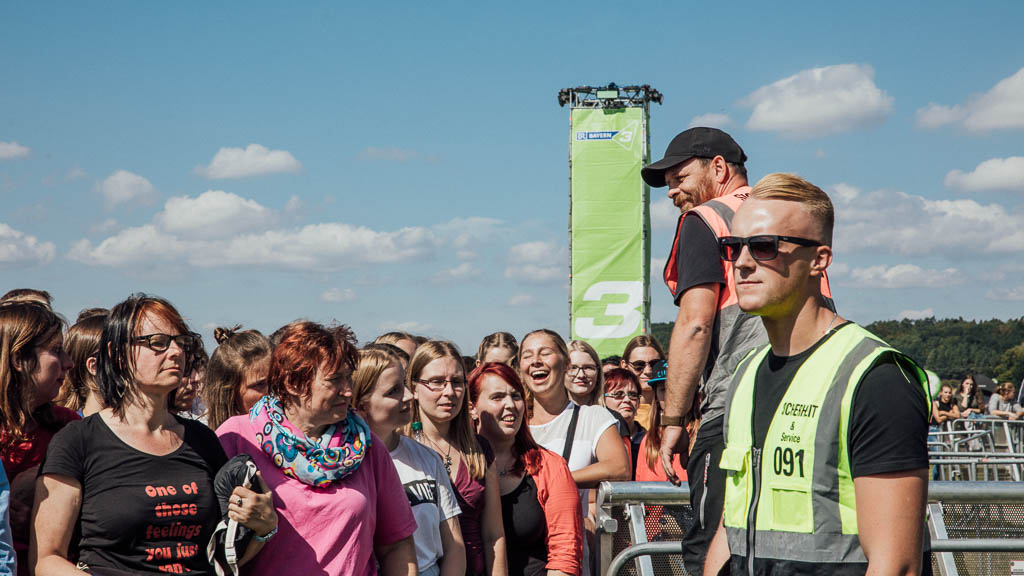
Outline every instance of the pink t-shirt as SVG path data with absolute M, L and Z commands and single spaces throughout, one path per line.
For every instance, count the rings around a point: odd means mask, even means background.
M 392 544 L 414 534 L 416 525 L 408 500 L 386 447 L 375 435 L 371 435 L 371 444 L 359 468 L 343 480 L 320 490 L 285 476 L 255 443 L 256 430 L 246 414 L 229 419 L 216 430 L 219 440 L 229 458 L 243 452 L 252 456 L 273 494 L 274 504 L 279 520 L 279 532 L 266 543 L 259 555 L 242 567 L 242 575 L 321 574 L 327 576 L 372 576 L 377 574 L 374 546 Z M 340 441 L 336 439 L 330 444 L 333 448 Z

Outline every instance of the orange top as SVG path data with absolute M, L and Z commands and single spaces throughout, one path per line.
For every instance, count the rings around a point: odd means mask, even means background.
M 656 463 L 655 469 L 651 469 L 648 465 L 646 455 L 646 446 L 649 436 L 649 432 L 641 441 L 639 448 L 639 455 L 637 461 L 635 477 L 635 481 L 669 481 L 660 462 Z M 688 477 L 686 469 L 680 465 L 679 455 L 674 455 L 673 468 L 678 478 L 682 481 L 686 481 Z

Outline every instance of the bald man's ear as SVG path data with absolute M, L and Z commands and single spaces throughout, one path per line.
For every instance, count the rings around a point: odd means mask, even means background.
M 810 273 L 811 277 L 820 277 L 831 264 L 833 257 L 833 253 L 830 246 L 818 246 L 816 249 L 815 256 L 811 262 Z

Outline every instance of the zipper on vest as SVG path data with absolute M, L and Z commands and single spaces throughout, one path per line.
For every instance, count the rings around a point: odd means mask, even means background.
M 753 481 L 753 487 L 750 507 L 748 511 L 747 528 L 747 571 L 749 576 L 755 576 L 754 567 L 755 553 L 754 553 L 756 529 L 756 516 L 761 486 L 761 455 L 762 449 L 758 448 L 752 448 L 751 474 Z

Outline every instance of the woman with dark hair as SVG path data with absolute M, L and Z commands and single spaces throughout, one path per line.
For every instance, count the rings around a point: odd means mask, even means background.
M 967 374 L 960 386 L 959 392 L 956 399 L 960 411 L 961 417 L 968 418 L 978 418 L 984 416 L 984 404 L 981 399 L 981 394 L 972 374 Z
M 406 430 L 418 441 L 434 450 L 440 455 L 450 477 L 462 511 L 459 520 L 466 548 L 467 574 L 485 574 L 489 576 L 503 576 L 507 574 L 506 549 L 502 525 L 498 476 L 493 463 L 493 454 L 483 440 L 479 441 L 472 423 L 466 391 L 466 378 L 460 352 L 453 343 L 442 341 L 429 341 L 418 346 L 410 362 L 407 374 L 407 384 L 413 391 L 414 396 L 412 425 Z
M 241 325 L 230 328 L 219 327 L 214 330 L 214 337 L 218 345 L 211 356 L 207 367 L 202 395 L 206 410 L 206 420 L 209 427 L 215 430 L 229 418 L 247 413 L 267 392 L 267 378 L 272 347 L 268 339 L 257 330 L 241 330 Z
M 387 576 L 416 574 L 416 555 L 412 536 L 417 525 L 386 446 L 370 430 L 364 420 L 351 410 L 352 376 L 357 361 L 353 335 L 345 327 L 329 328 L 312 322 L 295 322 L 278 331 L 280 338 L 271 355 L 268 377 L 268 395 L 259 400 L 247 414 L 230 418 L 216 430 L 227 455 L 250 454 L 273 492 L 273 503 L 280 517 L 279 531 L 246 571 L 249 575 L 314 574 L 331 576 L 375 574 L 379 563 L 381 572 Z
M 85 419 L 69 424 L 52 439 L 38 480 L 32 557 L 34 573 L 41 576 L 76 573 L 69 549 L 73 535 L 79 535 L 77 568 L 98 574 L 157 574 L 168 573 L 214 574 L 205 554 L 206 545 L 221 515 L 212 480 L 226 459 L 213 433 L 202 424 L 170 413 L 168 397 L 181 384 L 188 356 L 197 340 L 175 308 L 164 299 L 136 294 L 112 308 L 101 335 L 98 363 L 98 384 L 105 408 Z M 256 536 L 239 563 L 247 561 L 261 546 L 260 540 L 275 532 L 277 521 L 269 494 L 238 487 L 232 494 L 228 517 L 253 530 Z
M 600 404 L 622 416 L 620 421 L 625 424 L 624 437 L 629 439 L 630 455 L 634 479 L 636 479 L 636 472 L 641 442 L 648 431 L 636 420 L 636 413 L 640 400 L 640 391 L 638 379 L 631 371 L 620 368 L 612 368 L 604 377 L 604 391 Z
M 478 431 L 493 447 L 499 473 L 502 513 L 510 576 L 580 575 L 582 560 L 582 520 L 580 514 L 577 488 L 566 463 L 559 455 L 540 447 L 533 439 L 525 422 L 525 390 L 516 372 L 504 363 L 483 363 L 470 374 L 468 383 L 471 413 L 478 422 Z
M 35 491 L 37 471 L 54 436 L 68 423 L 80 419 L 74 411 L 52 404 L 66 373 L 73 366 L 63 347 L 63 320 L 44 305 L 33 301 L 3 303 L 0 307 L 0 398 L 0 451 L 3 465 L 10 482 L 10 515 L 11 533 L 18 556 L 19 574 L 31 574 L 28 559 L 31 511 Z
M 625 348 L 620 363 L 620 367 L 632 371 L 637 377 L 640 385 L 641 399 L 637 414 L 637 421 L 651 429 L 652 425 L 650 415 L 654 401 L 654 392 L 648 382 L 665 362 L 666 356 L 660 344 L 653 335 L 640 334 L 629 341 Z
M 464 576 L 466 572 L 465 548 L 458 517 L 461 513 L 449 476 L 438 454 L 433 450 L 399 433 L 399 429 L 411 424 L 413 392 L 406 384 L 404 368 L 398 355 L 387 350 L 365 349 L 359 351 L 359 362 L 353 377 L 353 391 L 352 404 L 388 449 L 413 511 L 417 525 L 414 540 L 416 547 L 419 576 Z
M 71 359 L 73 365 L 66 375 L 56 403 L 79 413 L 83 418 L 100 411 L 103 407 L 97 383 L 97 369 L 99 345 L 105 320 L 108 312 L 104 310 L 100 313 L 95 313 L 84 317 L 80 314 L 79 319 L 68 331 L 64 347 Z

